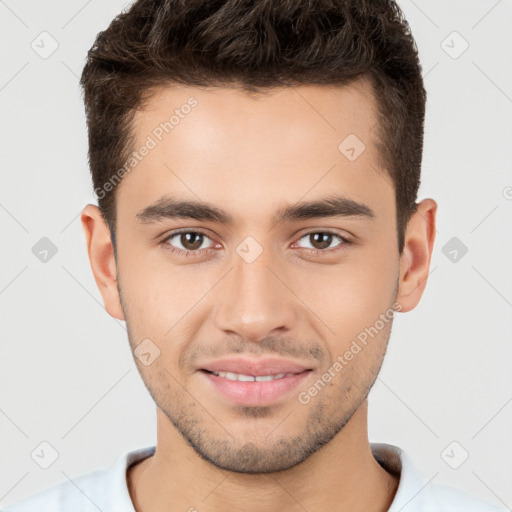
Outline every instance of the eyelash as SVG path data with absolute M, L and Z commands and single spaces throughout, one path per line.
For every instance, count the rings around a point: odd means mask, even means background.
M 186 250 L 177 249 L 171 246 L 168 241 L 179 234 L 186 233 L 201 234 L 210 239 L 209 235 L 205 232 L 199 229 L 195 230 L 187 229 L 183 229 L 174 231 L 163 239 L 161 243 L 163 245 L 164 249 L 174 254 L 182 255 L 186 257 L 200 256 L 212 249 L 210 248 L 206 249 Z M 346 249 L 346 246 L 352 244 L 351 240 L 332 230 L 327 229 L 325 230 L 312 231 L 304 234 L 298 240 L 311 235 L 320 233 L 333 235 L 343 241 L 334 249 L 319 250 L 317 249 L 305 249 L 311 254 L 316 257 L 334 253 Z

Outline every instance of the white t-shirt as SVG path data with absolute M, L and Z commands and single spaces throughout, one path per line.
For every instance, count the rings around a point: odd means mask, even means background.
M 92 472 L 56 485 L 6 507 L 2 512 L 135 512 L 129 493 L 126 478 L 127 467 L 153 454 L 155 450 L 155 445 L 122 454 L 113 465 L 108 468 Z M 407 454 L 396 446 L 384 443 L 370 443 L 373 455 L 384 468 L 400 477 L 398 489 L 388 512 L 510 512 L 505 508 L 495 507 L 463 491 L 447 485 L 431 482 L 418 471 Z

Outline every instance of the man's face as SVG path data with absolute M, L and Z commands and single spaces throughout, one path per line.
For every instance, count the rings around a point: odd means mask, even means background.
M 123 179 L 117 190 L 117 273 L 122 305 L 132 348 L 144 341 L 148 361 L 161 351 L 150 365 L 135 359 L 143 379 L 156 404 L 202 457 L 225 469 L 244 472 L 266 472 L 289 468 L 306 459 L 339 432 L 364 400 L 381 367 L 391 328 L 391 312 L 396 296 L 400 262 L 397 247 L 395 196 L 390 177 L 379 167 L 376 146 L 376 107 L 369 83 L 360 80 L 347 87 L 304 86 L 280 89 L 253 98 L 233 89 L 202 90 L 185 87 L 161 89 L 134 119 L 135 148 L 140 148 L 151 137 L 157 144 Z M 361 211 L 345 208 L 341 215 L 317 217 L 290 215 L 275 222 L 277 213 L 286 208 L 339 196 L 367 207 Z M 228 224 L 211 216 L 204 219 L 173 217 L 152 206 L 171 196 L 174 201 L 204 202 L 226 213 L 233 221 Z M 156 128 L 167 121 L 177 108 L 181 115 L 169 134 Z

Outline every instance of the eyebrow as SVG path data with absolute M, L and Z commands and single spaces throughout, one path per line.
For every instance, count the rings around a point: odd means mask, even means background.
M 332 217 L 357 217 L 367 219 L 372 219 L 376 216 L 371 208 L 364 204 L 342 196 L 330 196 L 325 198 L 308 202 L 301 202 L 290 205 L 277 211 L 273 217 L 273 224 L 309 219 Z M 161 198 L 155 203 L 138 212 L 136 217 L 140 223 L 146 224 L 163 220 L 180 218 L 201 221 L 209 221 L 232 226 L 235 222 L 233 217 L 222 209 L 208 203 L 200 201 L 181 200 L 168 196 Z

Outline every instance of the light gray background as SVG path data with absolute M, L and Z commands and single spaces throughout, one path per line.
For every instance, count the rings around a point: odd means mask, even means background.
M 112 464 L 122 451 L 155 444 L 156 436 L 155 407 L 143 385 L 129 350 L 124 323 L 112 319 L 105 311 L 88 262 L 79 214 L 85 203 L 94 202 L 86 158 L 86 127 L 78 83 L 85 56 L 95 37 L 127 3 L 120 0 L 84 0 L 35 2 L 0 0 L 0 156 L 1 162 L 0 217 L 1 221 L 0 284 L 1 343 L 0 348 L 0 505 L 5 505 L 61 481 Z M 512 346 L 510 337 L 512 320 L 512 67 L 511 0 L 400 0 L 420 50 L 428 97 L 422 186 L 419 198 L 432 197 L 439 203 L 437 236 L 429 281 L 422 301 L 414 311 L 396 316 L 387 358 L 370 396 L 370 441 L 393 443 L 405 449 L 428 478 L 453 485 L 498 505 L 512 507 Z M 59 458 L 46 470 L 35 463 L 30 454 L 45 440 L 58 450 Z M 59 248 L 57 254 L 44 264 L 31 251 L 40 238 L 47 237 Z M 469 250 L 454 263 L 442 248 L 456 236 Z M 51 49 L 51 42 L 44 30 L 59 43 L 55 52 L 44 60 L 30 45 Z M 466 450 L 470 457 L 457 469 L 450 468 L 461 461 Z M 464 41 L 469 48 L 458 57 Z

